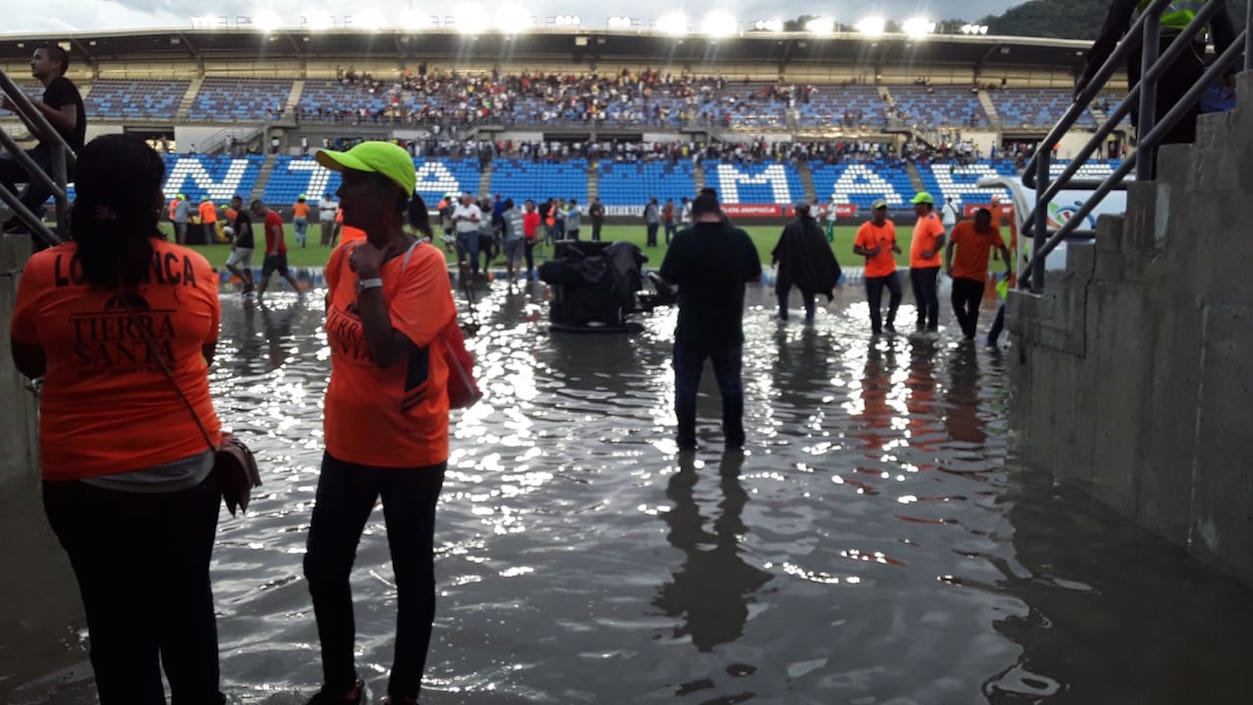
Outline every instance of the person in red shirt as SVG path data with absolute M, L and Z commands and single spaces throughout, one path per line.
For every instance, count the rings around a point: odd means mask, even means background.
M 960 221 L 954 228 L 945 250 L 946 271 L 953 281 L 951 298 L 955 313 L 966 340 L 973 340 L 976 333 L 979 308 L 983 297 L 987 279 L 990 251 L 995 245 L 1006 265 L 1006 273 L 1012 273 L 1012 260 L 998 228 L 992 225 L 992 214 L 989 208 L 979 208 L 973 220 Z
M 260 280 L 257 290 L 257 297 L 259 303 L 265 292 L 272 274 L 277 271 L 292 287 L 298 294 L 302 295 L 297 282 L 288 269 L 283 222 L 281 216 L 276 212 L 269 210 L 259 199 L 251 203 L 252 214 L 263 221 L 266 248 Z
M 525 211 L 523 219 L 524 239 L 524 253 L 528 277 L 532 276 L 534 270 L 533 251 L 537 241 L 538 231 L 541 221 L 540 215 L 537 211 L 533 200 L 529 199 L 525 203 Z
M 897 274 L 894 253 L 898 255 L 902 251 L 897 243 L 894 223 L 887 219 L 888 203 L 880 198 L 872 206 L 873 218 L 862 225 L 857 232 L 853 249 L 855 254 L 865 257 L 865 269 L 864 276 L 873 334 L 878 335 L 884 329 L 891 334 L 895 333 L 894 322 L 895 316 L 902 299 L 902 290 Z M 885 285 L 890 293 L 889 310 L 886 323 L 881 323 L 881 295 Z
M 941 253 L 945 239 L 945 230 L 940 219 L 934 212 L 934 200 L 929 192 L 919 192 L 912 200 L 917 218 L 911 243 L 910 276 L 917 312 L 917 327 L 918 331 L 938 332 L 939 305 L 937 287 L 941 261 Z

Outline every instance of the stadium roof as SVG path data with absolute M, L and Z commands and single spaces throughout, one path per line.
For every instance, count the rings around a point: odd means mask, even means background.
M 722 61 L 765 62 L 781 66 L 825 64 L 869 64 L 1071 66 L 1080 64 L 1090 44 L 1082 41 L 992 36 L 935 35 L 919 38 L 891 34 L 874 37 L 853 33 L 820 36 L 798 32 L 750 32 L 728 38 L 713 38 L 697 35 L 675 36 L 635 30 L 602 30 L 538 29 L 511 36 L 495 32 L 471 35 L 445 30 L 413 32 L 402 30 L 272 30 L 225 29 L 151 30 L 0 36 L 0 62 L 24 62 L 37 42 L 65 42 L 75 59 L 88 62 L 136 60 L 255 61 L 259 56 L 280 59 L 346 59 L 379 58 L 457 60 L 518 63 L 527 61 L 610 62 L 699 65 Z

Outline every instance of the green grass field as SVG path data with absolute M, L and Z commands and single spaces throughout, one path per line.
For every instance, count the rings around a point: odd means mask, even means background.
M 289 223 L 286 227 L 289 266 L 323 267 L 330 253 L 330 249 L 315 243 L 319 236 L 317 227 L 310 227 L 310 245 L 305 248 L 296 247 L 292 227 Z M 665 244 L 658 247 L 645 247 L 646 233 L 644 226 L 608 225 L 602 231 L 602 240 L 624 240 L 636 244 L 648 257 L 651 268 L 659 267 L 665 253 Z M 837 226 L 832 246 L 838 261 L 844 266 L 860 266 L 864 263 L 861 257 L 853 254 L 852 244 L 857 228 L 853 226 Z M 782 230 L 782 226 L 748 226 L 744 228 L 755 243 L 763 263 L 769 264 L 770 254 Z M 230 253 L 230 247 L 226 245 L 196 246 L 214 266 L 221 268 Z M 898 241 L 903 254 L 897 256 L 898 265 L 907 266 L 911 234 L 906 228 L 898 228 Z M 537 258 L 542 259 L 551 253 L 551 248 L 541 248 L 537 253 Z M 590 226 L 579 232 L 584 239 L 590 238 Z M 162 227 L 167 233 L 173 233 L 170 224 L 164 223 Z M 254 255 L 254 264 L 260 266 L 261 258 Z M 445 253 L 450 261 L 455 260 L 455 254 Z M 664 231 L 658 234 L 659 240 L 664 240 Z

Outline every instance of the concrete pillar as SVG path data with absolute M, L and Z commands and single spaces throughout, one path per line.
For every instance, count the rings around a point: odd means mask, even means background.
M 38 423 L 37 401 L 27 389 L 26 379 L 16 371 L 12 358 L 9 333 L 20 271 L 30 254 L 30 241 L 28 237 L 0 236 L 0 399 L 4 400 L 0 426 L 0 493 L 4 493 L 16 486 L 27 485 L 39 478 L 37 433 Z

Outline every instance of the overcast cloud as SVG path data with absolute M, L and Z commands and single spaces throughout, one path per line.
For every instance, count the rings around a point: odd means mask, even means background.
M 263 12 L 274 12 L 282 26 L 298 27 L 302 16 L 333 15 L 339 23 L 344 15 L 375 10 L 396 24 L 410 8 L 425 15 L 449 14 L 456 0 L 437 2 L 430 0 L 359 0 L 348 4 L 331 0 L 43 0 L 0 0 L 0 16 L 6 18 L 0 32 L 6 34 L 178 27 L 190 28 L 192 16 L 257 16 Z M 921 14 L 933 19 L 961 18 L 974 21 L 985 15 L 1001 13 L 1018 0 L 869 0 L 862 2 L 823 3 L 802 1 L 778 3 L 765 0 L 744 0 L 713 4 L 692 2 L 686 6 L 671 0 L 607 0 L 595 3 L 570 0 L 519 0 L 515 2 L 537 17 L 565 14 L 582 16 L 585 27 L 604 27 L 607 17 L 615 15 L 648 18 L 683 8 L 694 23 L 709 10 L 722 9 L 745 21 L 776 17 L 786 19 L 805 14 L 834 16 L 838 21 L 850 23 L 874 13 L 898 21 Z M 488 13 L 515 0 L 481 0 L 476 3 Z

